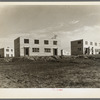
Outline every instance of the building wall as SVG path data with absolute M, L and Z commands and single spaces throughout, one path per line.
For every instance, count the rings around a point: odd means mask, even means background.
M 4 57 L 14 57 L 14 49 L 9 47 L 5 47 L 4 50 Z M 7 51 L 8 50 L 10 51 Z
M 0 57 L 14 57 L 14 49 L 9 47 L 5 47 L 5 48 L 0 49 Z
M 100 43 L 99 42 L 95 42 L 91 41 L 84 40 L 84 45 L 83 50 L 85 51 L 83 51 L 85 55 L 86 48 L 89 48 L 90 54 L 99 54 L 100 52 Z M 94 44 L 97 43 L 97 45 Z M 86 43 L 87 41 L 87 45 Z M 92 42 L 92 44 L 90 43 Z
M 71 41 L 71 55 L 82 55 L 83 53 L 83 40 L 78 40 L 74 41 Z
M 71 41 L 71 55 L 82 55 L 82 54 L 86 55 L 99 54 L 100 54 L 100 43 L 98 42 L 89 41 L 85 40 L 75 40 L 77 41 Z M 96 42 L 97 45 L 95 45 Z M 81 43 L 78 42 L 80 41 Z
M 4 48 L 1 48 L 0 51 L 0 57 L 4 57 Z
M 20 37 L 14 40 L 14 50 L 15 52 L 14 51 L 15 57 L 19 57 L 20 55 Z
M 53 49 L 56 48 L 58 49 L 58 55 L 61 55 L 61 47 L 60 49 L 61 45 L 59 44 L 61 44 L 59 40 L 57 39 L 48 39 L 40 38 L 42 39 L 37 38 L 33 38 L 26 36 L 22 36 L 24 37 L 20 37 L 20 42 L 19 40 L 20 44 L 20 47 L 19 45 L 15 43 L 15 49 L 19 47 L 20 49 L 20 52 L 15 52 L 15 55 L 19 56 L 19 54 L 20 53 L 20 57 L 21 56 L 24 56 L 24 48 L 27 47 L 29 48 L 29 56 L 53 56 Z M 51 50 L 51 52 L 47 52 L 49 53 L 45 52 L 44 53 L 44 48 L 50 48 Z M 39 52 L 32 52 L 32 48 L 39 48 Z M 49 44 L 48 45 L 44 44 L 44 40 L 48 40 L 49 42 Z M 35 39 L 39 40 L 39 44 L 35 44 L 34 41 Z M 24 39 L 29 39 L 29 43 L 24 43 Z M 57 41 L 57 45 L 53 45 L 53 41 Z M 17 45 L 18 47 L 16 47 Z M 18 53 L 17 55 L 16 53 L 17 53 Z

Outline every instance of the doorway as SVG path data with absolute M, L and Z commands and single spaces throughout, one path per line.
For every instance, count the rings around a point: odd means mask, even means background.
M 89 55 L 90 53 L 90 48 L 85 48 L 85 55 Z
M 24 56 L 29 56 L 29 49 L 30 48 L 26 47 L 24 49 Z
M 56 56 L 58 55 L 58 50 L 57 49 L 53 49 L 53 55 Z

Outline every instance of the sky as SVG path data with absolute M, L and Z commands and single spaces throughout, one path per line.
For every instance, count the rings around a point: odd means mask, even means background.
M 93 41 L 97 41 L 100 42 L 100 5 L 0 5 L 0 47 L 9 46 L 13 47 L 13 40 L 18 37 L 20 36 L 27 35 L 31 35 L 35 37 L 43 37 L 47 38 L 50 37 L 52 38 L 55 34 L 61 41 L 61 45 L 62 49 L 64 49 L 70 51 L 70 41 L 80 39 L 85 39 Z

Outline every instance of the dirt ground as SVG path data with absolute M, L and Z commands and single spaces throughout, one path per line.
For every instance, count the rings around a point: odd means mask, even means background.
M 77 58 L 75 59 L 71 59 L 63 60 L 55 62 L 42 62 L 44 61 L 38 62 L 31 62 L 33 61 L 27 62 L 22 61 L 16 62 L 0 62 L 0 88 L 100 88 L 100 59 L 91 59 Z

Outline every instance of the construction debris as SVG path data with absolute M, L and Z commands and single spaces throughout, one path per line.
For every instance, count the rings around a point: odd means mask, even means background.
M 79 56 L 34 56 L 28 57 L 30 56 L 24 57 L 10 57 L 0 58 L 0 63 L 5 62 L 58 62 L 69 61 L 69 60 L 73 61 L 75 59 L 81 59 L 79 58 L 86 59 L 91 59 L 95 60 L 96 59 L 100 59 L 100 55 L 92 55 L 88 56 L 84 55 L 86 56 L 82 55 L 77 55 Z

